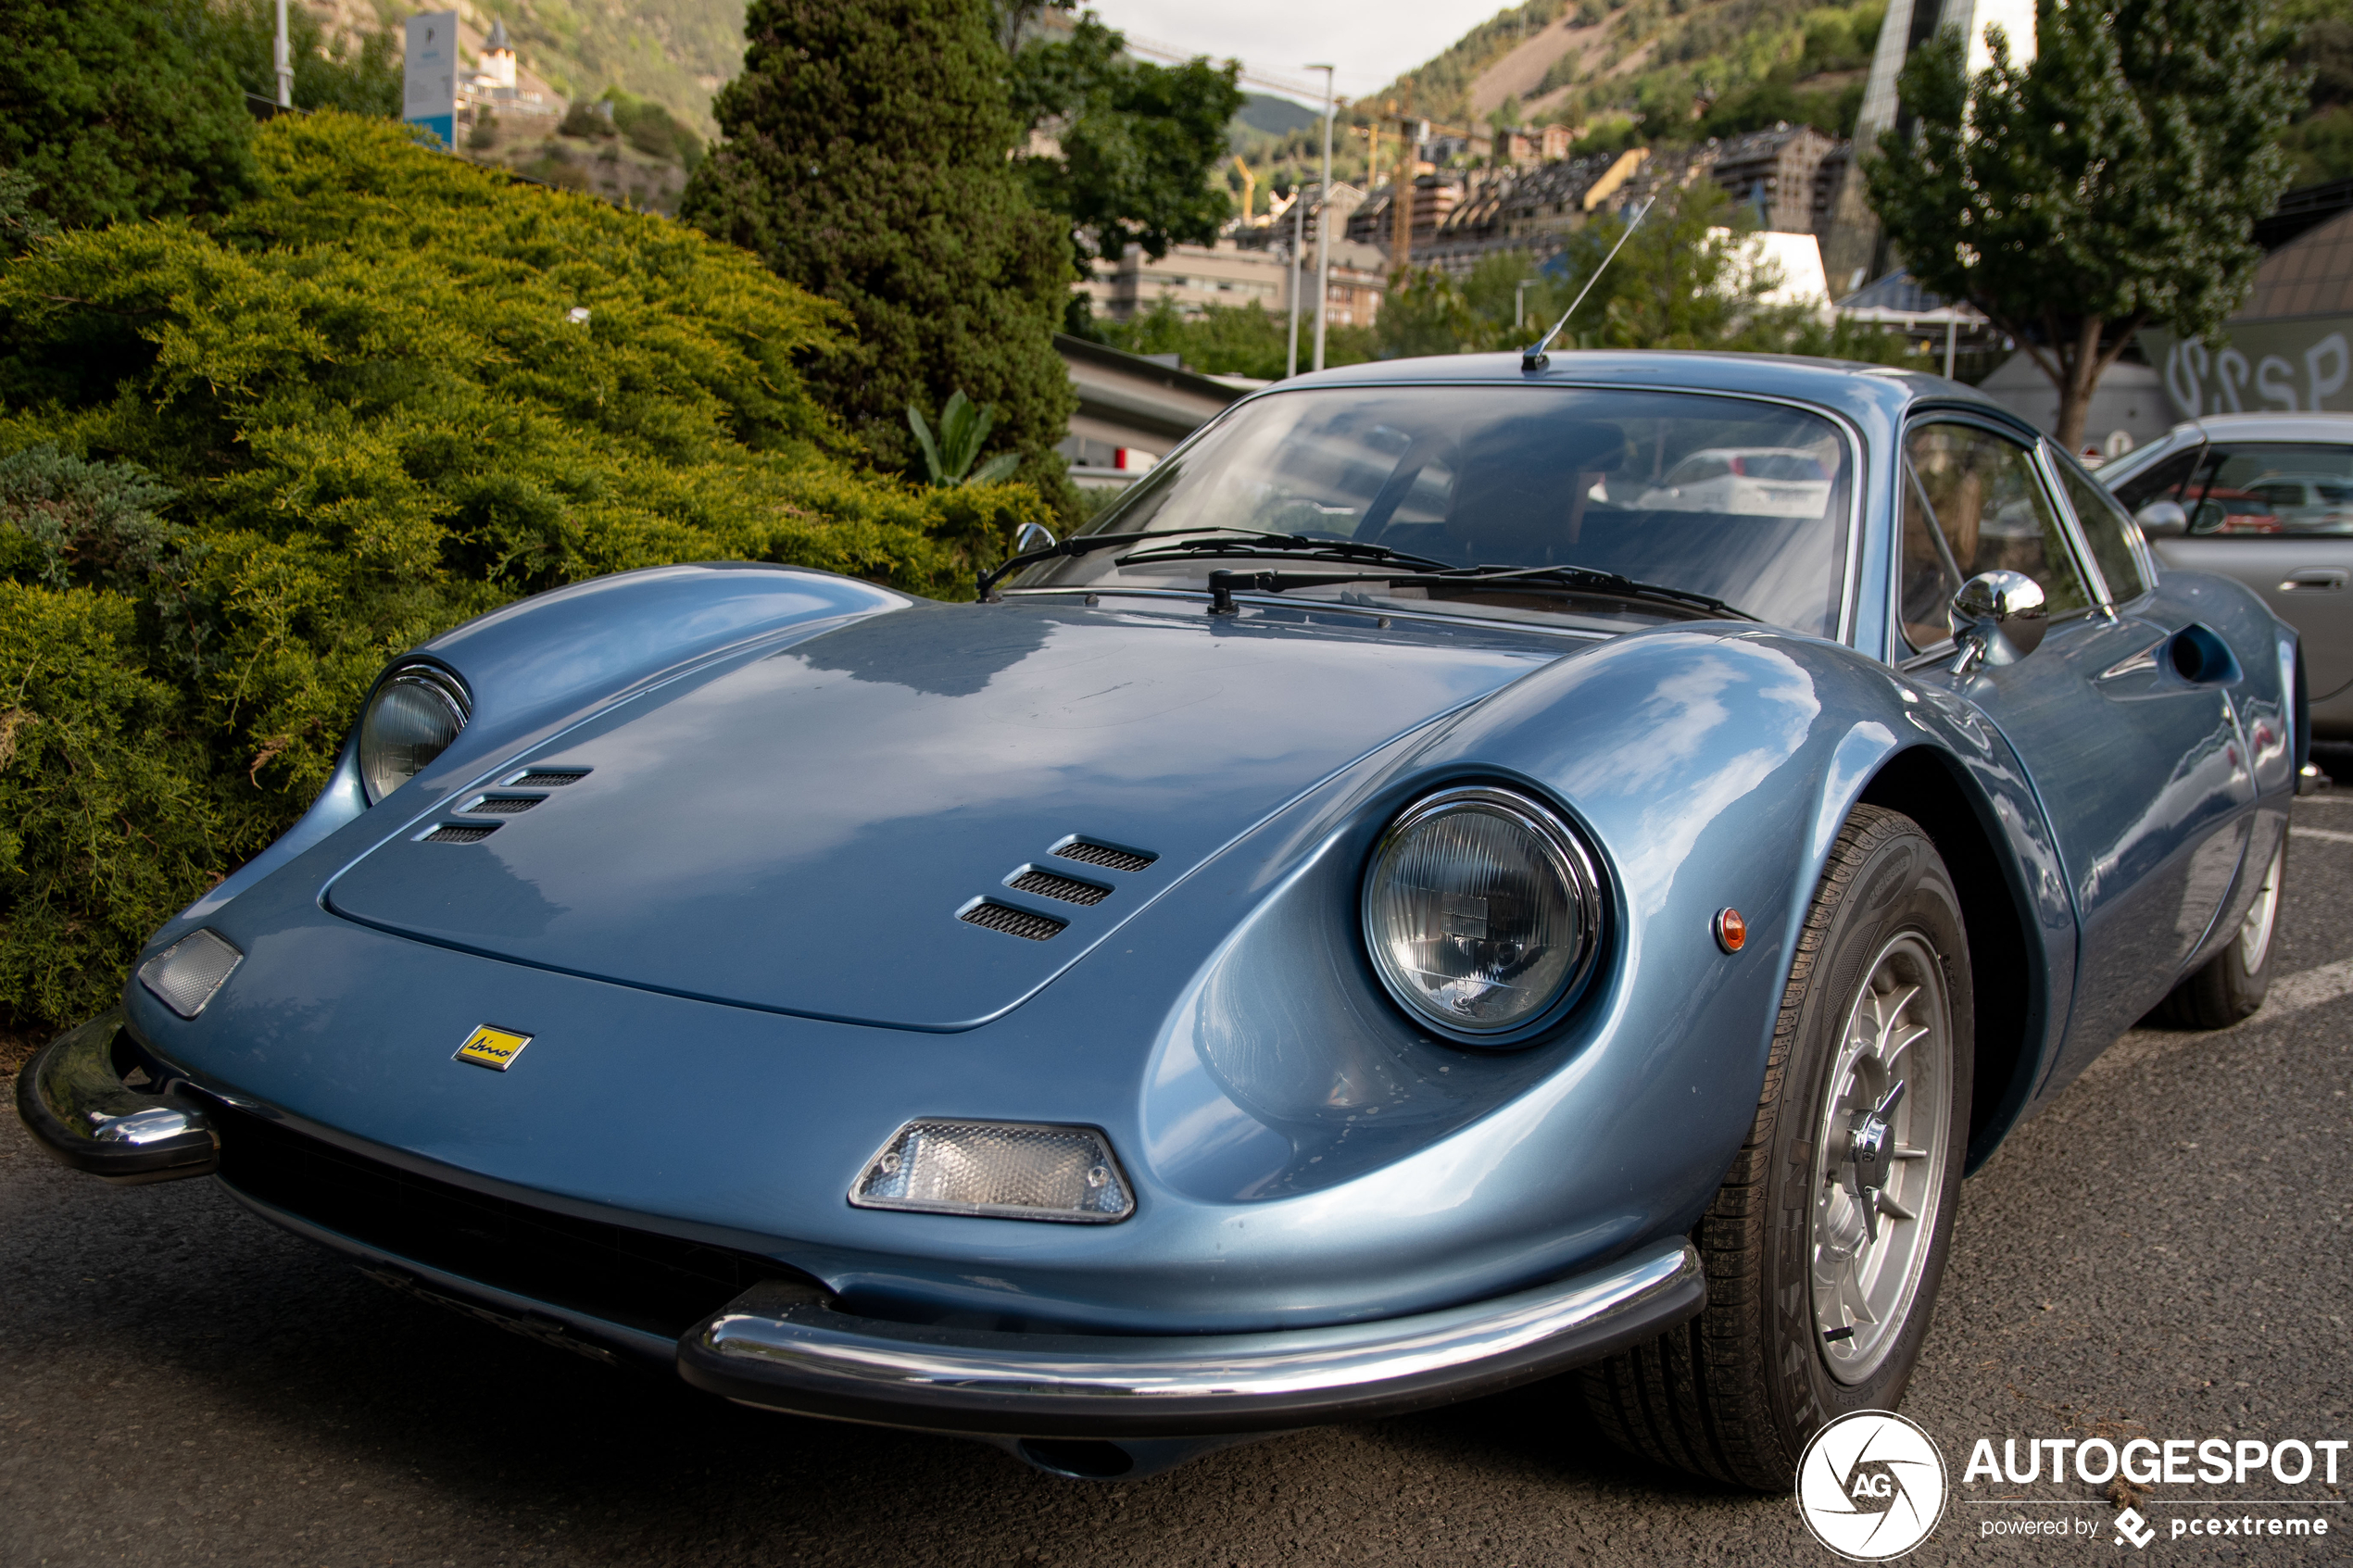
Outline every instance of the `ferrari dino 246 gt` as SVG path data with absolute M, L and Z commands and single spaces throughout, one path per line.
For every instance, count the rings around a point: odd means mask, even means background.
M 698 1386 L 756 1407 L 981 1437 L 1067 1475 L 1142 1474 L 1207 1447 L 1319 1422 L 1398 1412 L 1545 1377 L 1637 1451 L 1727 1481 L 1779 1488 L 1828 1419 L 1898 1402 L 1928 1333 L 1962 1177 L 2153 1007 L 2210 1027 L 2260 1005 L 2304 737 L 2296 636 L 2235 581 L 2160 570 L 2130 518 L 2062 452 L 1966 387 L 1877 368 L 1731 356 L 1574 354 L 1396 362 L 1301 377 L 1237 403 L 1068 540 L 1034 531 L 972 603 L 939 603 L 814 571 L 744 563 L 642 571 L 540 595 L 398 658 L 372 689 L 324 796 L 284 838 L 156 934 L 115 1011 L 48 1046 L 19 1079 L 23 1118 L 65 1161 L 120 1183 L 215 1173 L 242 1204 L 401 1286 L 599 1358 L 653 1358 Z

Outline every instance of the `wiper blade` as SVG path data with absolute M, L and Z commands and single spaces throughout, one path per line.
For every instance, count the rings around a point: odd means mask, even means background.
M 1122 559 L 1122 563 L 1178 558 L 1238 558 L 1272 554 L 1383 565 L 1406 566 L 1441 571 L 1451 570 L 1445 562 L 1367 542 L 1315 538 L 1312 536 L 1262 534 L 1246 543 L 1216 538 L 1196 539 L 1157 549 L 1140 550 Z
M 1412 573 L 1295 573 L 1213 571 L 1208 577 L 1213 614 L 1235 614 L 1231 595 L 1238 590 L 1283 594 L 1292 589 L 1379 581 L 1390 586 L 1457 587 L 1528 582 L 1540 588 L 1556 587 L 1574 593 L 1665 604 L 1701 610 L 1706 614 L 1762 622 L 1760 618 L 1711 596 L 1628 579 L 1620 574 L 1574 567 L 1476 567 Z
M 1198 533 L 1239 534 L 1272 540 L 1290 540 L 1299 536 L 1274 533 L 1227 525 L 1200 525 L 1189 527 L 1113 534 L 1076 535 L 1047 547 L 1012 557 L 995 568 L 976 574 L 977 598 L 983 602 L 991 602 L 991 589 L 1004 577 L 1029 565 L 1058 558 L 1074 558 L 1105 548 L 1136 544 L 1144 540 Z
M 1451 570 L 1440 575 L 1449 581 L 1488 583 L 1522 581 L 1589 590 L 1616 596 L 1666 602 L 1699 608 L 1717 615 L 1761 622 L 1762 619 L 1718 597 L 1688 590 L 1630 579 L 1621 574 L 1576 566 L 1517 568 L 1506 566 L 1479 566 Z

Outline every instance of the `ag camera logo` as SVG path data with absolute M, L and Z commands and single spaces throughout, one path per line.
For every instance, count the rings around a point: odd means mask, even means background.
M 1836 1555 L 1852 1562 L 1881 1562 L 1906 1555 L 1924 1540 L 1940 1520 L 1949 1491 L 1944 1459 L 1932 1441 L 1916 1424 L 1891 1412 L 1866 1410 L 1843 1416 L 1822 1428 L 1807 1446 L 1798 1469 L 1796 1498 L 1801 1516 L 1818 1540 Z

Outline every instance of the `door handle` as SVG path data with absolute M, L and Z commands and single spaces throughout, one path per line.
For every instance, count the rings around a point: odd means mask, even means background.
M 2278 584 L 2278 591 L 2284 593 L 2341 590 L 2347 585 L 2349 571 L 2343 568 L 2306 568 L 2293 571 Z

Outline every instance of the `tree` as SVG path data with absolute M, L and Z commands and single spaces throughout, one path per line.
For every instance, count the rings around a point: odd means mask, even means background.
M 1088 320 L 1087 337 L 1132 353 L 1150 355 L 1176 354 L 1184 367 L 1205 374 L 1241 376 L 1271 381 L 1286 375 L 1289 344 L 1288 318 L 1270 313 L 1257 301 L 1238 307 L 1210 304 L 1189 318 L 1164 294 L 1124 321 Z M 1334 324 L 1327 329 L 1327 365 L 1337 367 L 1376 358 L 1378 346 L 1373 328 Z
M 1720 187 L 1705 182 L 1666 191 L 1597 278 L 1595 273 L 1626 232 L 1622 219 L 1604 215 L 1571 236 L 1563 254 L 1541 266 L 1524 253 L 1489 257 L 1460 281 L 1433 269 L 1413 270 L 1390 292 L 1377 324 L 1385 357 L 1526 348 L 1534 344 L 1593 281 L 1555 342 L 1555 348 L 1670 348 L 1803 354 L 1882 362 L 1918 364 L 1906 337 L 1843 321 L 1826 323 L 1815 307 L 1768 304 L 1765 297 L 1783 280 L 1743 260 L 1743 246 L 1755 221 L 1750 213 L 1733 210 Z M 1522 325 L 1513 325 L 1520 282 L 1530 279 Z
M 213 211 L 233 205 L 252 187 L 251 121 L 230 64 L 208 48 L 213 21 L 197 0 L 0 0 L 0 167 L 11 167 L 32 182 L 32 205 L 68 227 L 133 220 L 157 215 Z
M 1049 515 L 1035 493 L 1016 484 L 921 489 L 864 470 L 796 367 L 837 344 L 847 314 L 681 224 L 526 185 L 418 145 L 397 123 L 327 113 L 275 119 L 256 132 L 253 194 L 222 217 L 66 231 L 0 264 L 0 1025 L 62 1022 L 101 1008 L 147 931 L 292 822 L 325 780 L 368 684 L 390 655 L 521 595 L 619 570 L 686 560 L 766 559 L 813 565 L 933 594 L 968 596 L 973 569 L 1002 558 L 1019 524 Z
M 1999 29 L 1987 29 L 1993 61 L 1972 79 L 1966 72 L 1965 41 L 1950 31 L 1912 54 L 1898 85 L 1918 133 L 1887 132 L 1865 165 L 1873 205 L 1913 275 L 1931 291 L 1974 305 L 2029 353 L 2060 393 L 2056 441 L 2077 448 L 2097 380 L 2144 326 L 2166 324 L 2186 339 L 2215 331 L 2245 296 L 2261 255 L 2249 239 L 2251 222 L 2272 207 L 2288 175 L 2279 139 L 2303 87 L 2286 60 L 2293 38 L 2266 25 L 2259 0 L 2038 0 L 2036 59 L 2018 67 Z
M 1071 282 L 1064 226 L 1034 204 L 1008 157 L 1017 133 L 988 0 L 754 0 L 748 12 L 746 69 L 719 94 L 714 111 L 728 138 L 696 170 L 682 199 L 681 218 L 753 253 L 779 276 L 844 307 L 850 331 L 814 352 L 808 370 L 814 387 L 883 464 L 913 471 L 919 458 L 903 413 L 909 403 L 938 408 L 957 389 L 998 411 L 997 444 L 1024 455 L 1023 474 L 1059 492 L 1063 469 L 1051 449 L 1063 438 L 1074 398 L 1051 339 Z
M 1209 177 L 1227 155 L 1227 126 L 1247 99 L 1237 84 L 1239 63 L 1213 66 L 1205 57 L 1170 68 L 1126 59 L 1124 35 L 1104 26 L 1091 10 L 1079 16 L 1065 41 L 1027 43 L 1012 58 L 1012 105 L 1026 132 L 1051 129 L 1059 150 L 1019 159 L 1039 204 L 1067 218 L 1078 270 L 1084 275 L 1096 258 L 1114 257 L 1132 244 L 1157 260 L 1176 243 L 1212 244 L 1232 207 L 1227 193 Z
M 333 108 L 365 116 L 398 118 L 402 108 L 403 68 L 398 45 L 391 31 L 371 31 L 359 37 L 356 47 L 348 35 L 328 42 L 321 23 L 308 6 L 293 2 L 287 8 L 294 107 L 305 110 Z M 219 0 L 216 7 L 201 14 L 196 32 L 207 53 L 224 61 L 244 91 L 275 102 L 277 91 L 274 54 L 275 7 L 272 0 Z

